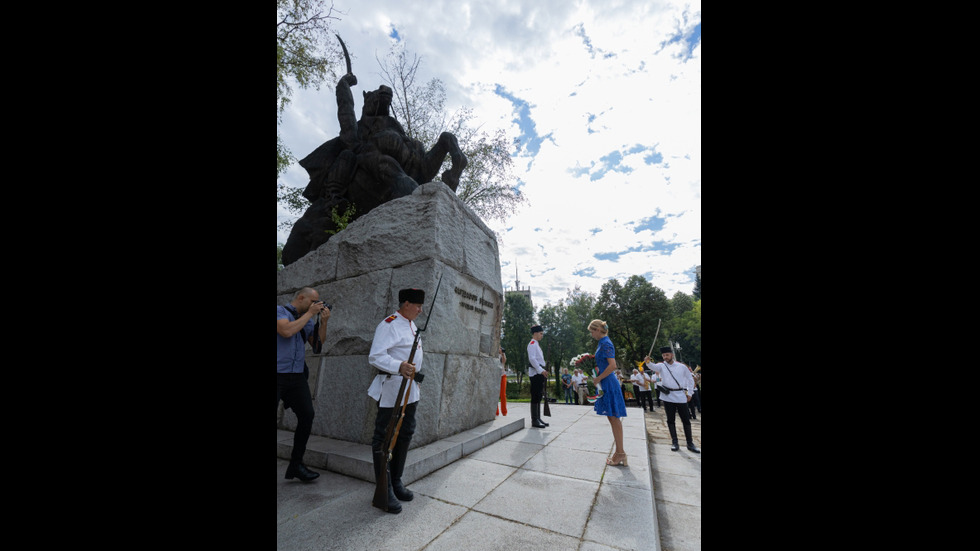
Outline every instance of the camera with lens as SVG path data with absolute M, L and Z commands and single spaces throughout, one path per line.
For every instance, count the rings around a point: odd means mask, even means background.
M 328 310 L 332 310 L 332 305 L 321 300 L 317 300 L 319 301 L 314 301 L 314 303 L 319 303 L 324 305 Z

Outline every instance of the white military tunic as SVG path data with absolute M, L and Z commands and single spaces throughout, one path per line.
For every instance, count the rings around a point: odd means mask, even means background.
M 530 365 L 528 372 L 529 377 L 545 373 L 545 362 L 541 348 L 537 341 L 532 338 L 527 347 L 527 352 Z
M 685 364 L 675 361 L 670 364 L 662 362 L 656 364 L 650 363 L 645 364 L 648 368 L 660 374 L 660 384 L 672 391 L 668 394 L 660 393 L 659 399 L 663 401 L 674 403 L 687 404 L 686 390 L 687 395 L 693 395 L 694 383 L 693 377 L 689 368 Z M 676 388 L 680 388 L 680 390 L 672 390 Z
M 408 361 L 417 329 L 414 323 L 396 312 L 377 325 L 368 359 L 371 366 L 391 375 L 379 374 L 374 378 L 368 390 L 369 396 L 376 401 L 380 400 L 380 407 L 387 408 L 396 407 L 395 402 L 403 377 L 398 374 L 401 362 Z M 413 381 L 405 391 L 409 394 L 408 403 L 415 403 L 420 399 L 419 383 Z M 421 371 L 423 352 L 420 338 L 413 360 L 417 372 Z

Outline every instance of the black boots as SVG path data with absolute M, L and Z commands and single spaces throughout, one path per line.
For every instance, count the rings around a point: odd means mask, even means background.
M 394 495 L 390 478 L 385 460 L 386 451 L 373 451 L 374 468 L 376 479 L 376 489 L 372 505 L 387 512 L 396 514 L 401 512 L 402 507 Z
M 313 480 L 319 477 L 319 473 L 312 471 L 305 467 L 302 463 L 291 461 L 285 473 L 285 479 L 299 478 L 301 481 L 306 482 Z
M 408 443 L 398 443 L 393 450 L 392 458 L 389 464 L 391 484 L 395 497 L 400 501 L 411 501 L 415 495 L 403 485 L 401 480 L 407 457 Z
M 537 428 L 544 428 L 550 425 L 542 421 L 540 411 L 540 403 L 536 404 L 532 403 L 531 407 L 532 421 L 532 427 Z
M 672 440 L 671 451 L 678 451 L 679 449 L 678 440 L 676 439 L 674 439 Z

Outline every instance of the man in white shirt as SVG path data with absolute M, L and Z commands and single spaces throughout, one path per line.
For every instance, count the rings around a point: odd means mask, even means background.
M 633 369 L 632 375 L 630 379 L 632 383 L 637 399 L 638 405 L 646 411 L 647 403 L 649 403 L 650 411 L 653 411 L 652 399 L 650 395 L 649 378 L 645 372 L 641 372 L 637 369 Z
M 646 363 L 647 367 L 661 375 L 661 384 L 669 393 L 660 393 L 660 398 L 664 403 L 668 427 L 672 440 L 671 450 L 676 452 L 679 448 L 675 425 L 675 414 L 679 412 L 687 442 L 687 448 L 694 453 L 701 453 L 693 441 L 687 403 L 693 394 L 694 382 L 690 369 L 684 364 L 673 361 L 672 348 L 663 346 L 660 350 L 664 361 L 658 364 Z M 650 357 L 646 356 L 644 362 L 650 362 Z
M 386 466 L 390 468 L 387 491 L 387 502 L 373 502 L 372 505 L 388 512 L 397 514 L 402 510 L 399 501 L 411 501 L 414 496 L 401 482 L 408 448 L 416 427 L 415 414 L 420 395 L 419 384 L 425 376 L 420 372 L 423 356 L 421 338 L 417 344 L 410 364 L 417 328 L 413 322 L 421 312 L 425 294 L 422 289 L 401 289 L 398 296 L 399 309 L 376 326 L 368 360 L 370 365 L 378 371 L 368 390 L 368 395 L 377 402 L 378 407 L 372 445 L 376 481 L 380 484 L 382 473 Z M 389 422 L 393 414 L 401 414 L 402 403 L 396 403 L 399 390 L 403 381 L 407 383 L 404 392 L 408 394 L 408 401 L 390 461 L 384 464 L 388 450 L 383 445 Z M 409 379 L 414 375 L 414 381 Z
M 527 351 L 529 363 L 528 373 L 531 383 L 531 407 L 532 427 L 537 428 L 544 428 L 550 425 L 541 421 L 540 404 L 547 378 L 545 370 L 546 365 L 544 359 L 543 353 L 539 343 L 543 336 L 543 329 L 540 325 L 536 325 L 531 328 L 532 335 L 532 339 L 527 347 Z
M 585 403 L 585 397 L 581 385 L 585 385 L 585 378 L 582 374 L 582 370 L 576 369 L 572 376 L 572 388 L 575 392 L 575 397 L 576 403 L 583 404 Z

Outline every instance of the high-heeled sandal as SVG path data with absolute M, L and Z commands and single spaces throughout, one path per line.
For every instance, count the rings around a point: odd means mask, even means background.
M 625 452 L 621 453 L 614 453 L 611 458 L 607 458 L 606 463 L 607 465 L 616 466 L 618 465 L 623 466 L 628 466 L 627 459 Z M 619 455 L 623 457 L 617 462 L 616 459 Z

